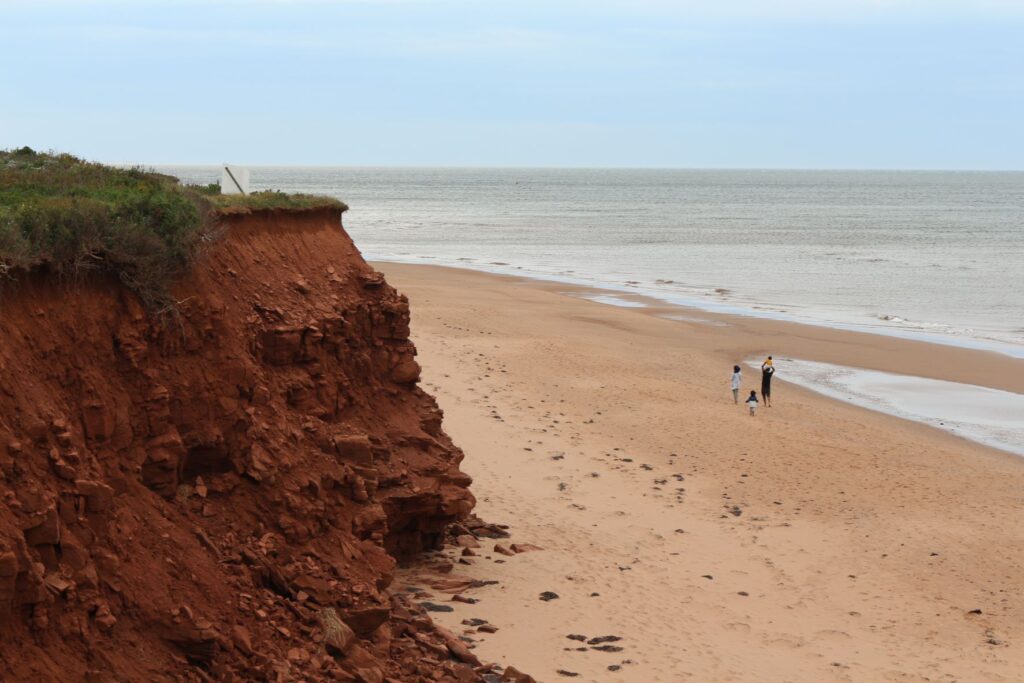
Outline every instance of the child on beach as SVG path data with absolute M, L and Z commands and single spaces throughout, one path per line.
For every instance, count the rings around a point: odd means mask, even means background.
M 739 365 L 734 365 L 734 369 L 731 381 L 731 387 L 734 400 L 734 404 L 738 404 L 738 396 L 741 385 L 741 369 Z
M 758 406 L 758 399 L 755 390 L 751 390 L 750 394 L 746 402 L 749 408 L 749 413 L 752 417 L 756 414 L 756 410 Z

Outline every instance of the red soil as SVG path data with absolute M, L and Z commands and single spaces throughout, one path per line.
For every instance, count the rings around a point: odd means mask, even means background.
M 410 340 L 408 303 L 366 264 L 342 228 L 337 210 L 294 213 L 266 212 L 225 218 L 226 236 L 208 248 L 190 277 L 175 289 L 181 316 L 155 321 L 119 283 L 95 277 L 71 286 L 35 271 L 3 285 L 0 313 L 0 679 L 16 681 L 283 681 L 482 680 L 471 654 L 453 636 L 436 628 L 420 609 L 387 592 L 396 560 L 439 545 L 446 524 L 466 516 L 474 505 L 469 478 L 457 469 L 463 455 L 441 429 L 441 414 L 433 399 L 415 386 L 420 372 Z

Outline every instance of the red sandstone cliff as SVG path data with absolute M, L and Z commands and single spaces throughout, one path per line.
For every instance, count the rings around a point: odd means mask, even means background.
M 225 218 L 226 236 L 208 249 L 190 277 L 175 288 L 181 314 L 156 323 L 115 280 L 93 279 L 71 286 L 34 271 L 4 284 L 0 302 L 0 679 L 24 681 L 139 681 L 184 680 L 363 681 L 480 680 L 460 642 L 435 629 L 421 611 L 386 593 L 395 559 L 437 545 L 446 524 L 467 514 L 473 506 L 468 477 L 457 469 L 462 455 L 441 429 L 441 414 L 432 398 L 418 388 L 407 302 L 364 262 L 343 229 L 336 209 L 290 213 L 266 212 Z

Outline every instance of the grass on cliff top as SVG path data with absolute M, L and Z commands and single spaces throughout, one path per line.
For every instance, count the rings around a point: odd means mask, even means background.
M 88 162 L 68 154 L 40 153 L 26 147 L 0 151 L 0 276 L 45 265 L 60 276 L 77 277 L 91 271 L 112 272 L 154 312 L 174 307 L 168 288 L 171 282 L 188 270 L 202 245 L 214 239 L 217 215 L 265 210 L 306 210 L 316 208 L 348 208 L 331 198 L 270 192 L 221 196 L 216 185 L 203 187 L 182 185 L 174 177 L 138 168 L 119 168 Z
M 271 190 L 251 193 L 247 195 L 221 195 L 218 183 L 205 186 L 187 186 L 191 189 L 200 192 L 209 203 L 211 212 L 216 215 L 226 215 L 265 210 L 285 210 L 298 211 L 331 208 L 346 211 L 349 207 L 339 200 L 329 197 L 305 194 L 292 194 Z

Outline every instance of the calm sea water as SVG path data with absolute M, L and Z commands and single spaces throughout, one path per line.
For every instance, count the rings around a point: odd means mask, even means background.
M 453 265 L 592 284 L 705 308 L 875 330 L 969 345 L 987 345 L 1024 356 L 1024 173 L 837 171 L 305 168 L 253 167 L 253 188 L 332 195 L 351 205 L 344 224 L 367 258 Z M 212 182 L 220 177 L 216 167 L 161 167 L 189 182 Z

